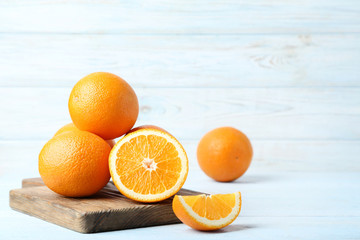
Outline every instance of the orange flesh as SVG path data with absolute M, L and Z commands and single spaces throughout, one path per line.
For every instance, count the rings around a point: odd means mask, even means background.
M 195 213 L 202 217 L 204 217 L 210 220 L 217 220 L 223 218 L 227 216 L 231 213 L 232 209 L 235 205 L 235 201 L 234 194 L 222 194 L 220 195 L 214 195 L 208 196 L 204 195 L 192 196 L 182 196 L 187 205 L 191 207 Z
M 122 183 L 125 187 L 141 194 L 155 194 L 163 192 L 173 187 L 176 183 L 180 175 L 181 167 L 181 161 L 178 155 L 176 148 L 164 138 L 156 135 L 139 135 L 122 145 L 117 152 L 116 169 Z

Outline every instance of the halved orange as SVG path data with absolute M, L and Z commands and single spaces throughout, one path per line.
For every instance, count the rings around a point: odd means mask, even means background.
M 240 213 L 241 207 L 241 192 L 236 192 L 231 194 L 221 194 L 207 195 L 203 194 L 194 196 L 181 196 L 177 195 L 174 197 L 172 206 L 175 214 L 183 223 L 195 229 L 204 231 L 215 230 L 222 228 L 232 223 Z
M 179 141 L 165 131 L 151 127 L 143 127 L 129 133 L 119 140 L 112 150 L 109 157 L 109 166 L 112 179 L 115 185 L 121 193 L 131 199 L 142 202 L 157 202 L 168 198 L 178 192 L 185 182 L 188 172 L 188 159 L 185 151 Z

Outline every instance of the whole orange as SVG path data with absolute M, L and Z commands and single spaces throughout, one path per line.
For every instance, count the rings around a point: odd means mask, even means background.
M 226 182 L 235 180 L 244 174 L 250 165 L 252 159 L 253 153 L 252 147 L 250 142 L 246 135 L 237 129 L 230 127 L 221 127 L 211 131 L 204 135 L 199 144 L 197 150 L 197 156 L 198 162 L 202 170 L 210 177 L 217 181 Z
M 71 92 L 68 104 L 70 115 L 74 124 L 81 130 L 88 131 L 93 133 L 105 139 L 113 139 L 119 137 L 129 131 L 133 126 L 137 119 L 139 111 L 139 106 L 137 97 L 131 86 L 123 79 L 113 74 L 104 72 L 97 72 L 88 75 L 77 82 Z
M 72 123 L 70 123 L 65 125 L 57 131 L 54 136 L 56 136 L 65 132 L 70 131 L 81 131 Z M 106 142 L 110 145 L 111 149 L 116 143 L 113 139 L 108 139 L 110 140 L 106 140 Z
M 45 144 L 39 155 L 39 173 L 46 186 L 55 192 L 62 195 L 70 197 L 80 197 L 89 196 L 97 192 L 106 185 L 110 178 L 110 174 L 108 164 L 108 159 L 111 148 L 103 139 L 96 135 L 85 131 L 69 131 L 55 136 Z
M 56 136 L 65 132 L 69 131 L 80 130 L 72 123 L 68 123 L 70 124 L 67 124 L 62 127 L 56 132 L 54 136 Z

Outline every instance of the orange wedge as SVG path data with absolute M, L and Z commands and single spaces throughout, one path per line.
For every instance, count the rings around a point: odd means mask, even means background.
M 112 150 L 109 157 L 109 167 L 113 182 L 121 193 L 131 199 L 142 202 L 157 202 L 168 198 L 178 192 L 185 182 L 188 172 L 188 159 L 185 151 L 180 143 L 171 135 L 164 130 L 156 129 L 153 127 L 142 127 L 129 133 L 119 140 Z
M 222 228 L 232 223 L 240 213 L 241 205 L 241 192 L 236 192 L 231 194 L 223 194 L 207 195 L 203 194 L 194 196 L 181 196 L 177 195 L 174 197 L 172 206 L 175 214 L 183 223 L 195 229 L 204 231 L 215 230 Z

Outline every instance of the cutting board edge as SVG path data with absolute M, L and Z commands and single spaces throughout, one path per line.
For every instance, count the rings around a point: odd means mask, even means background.
M 60 218 L 53 217 L 54 215 L 47 215 L 43 213 L 54 210 L 49 207 L 53 205 L 47 204 L 40 204 L 43 203 L 48 203 L 40 198 L 34 197 L 26 197 L 25 203 L 28 202 L 28 204 L 24 204 L 24 201 L 20 202 L 19 200 L 25 200 L 25 196 L 18 192 L 24 188 L 19 188 L 21 189 L 16 189 L 10 190 L 9 195 L 9 205 L 12 209 L 30 216 L 38 218 L 43 220 L 66 228 L 78 232 L 83 233 L 87 233 L 83 229 L 87 229 L 83 226 L 85 222 L 80 219 L 86 215 L 84 213 L 76 212 L 74 213 L 72 218 L 72 222 L 67 224 Z M 48 209 L 44 209 L 43 206 L 48 206 Z
M 169 212 L 170 208 L 164 205 L 151 205 L 140 208 L 141 209 L 130 208 L 122 210 L 112 210 L 106 209 L 103 211 L 90 211 L 84 212 L 63 206 L 62 204 L 55 204 L 47 199 L 43 199 L 41 196 L 29 194 L 29 192 L 47 188 L 45 185 L 39 185 L 37 186 L 30 186 L 23 188 L 10 190 L 9 195 L 9 204 L 12 209 L 30 216 L 35 217 L 71 230 L 81 233 L 92 233 L 130 229 L 135 228 L 156 226 L 181 223 L 181 222 L 174 214 Z M 156 216 L 145 214 L 150 207 L 154 211 L 162 214 Z M 147 221 L 136 221 L 136 219 L 143 219 L 144 216 L 147 216 Z M 128 219 L 122 216 L 127 215 L 132 216 Z M 59 214 L 54 214 L 54 211 L 60 211 Z M 66 214 L 62 214 L 60 213 L 66 212 Z M 63 219 L 65 215 L 67 218 Z
M 118 208 L 114 209 L 109 209 L 105 208 L 100 210 L 82 209 L 73 208 L 68 205 L 47 197 L 45 190 L 51 192 L 44 184 L 41 178 L 26 178 L 22 180 L 22 188 L 14 189 L 9 191 L 9 205 L 14 210 L 23 213 L 80 233 L 91 233 L 130 229 L 135 228 L 156 226 L 180 223 L 181 222 L 172 211 L 171 203 L 155 205 L 144 206 L 138 209 L 132 207 L 125 209 Z M 181 189 L 181 195 L 188 195 L 201 194 L 201 192 L 187 189 Z M 114 190 L 113 182 L 109 182 L 108 187 L 112 188 L 104 191 Z M 157 215 L 149 214 L 149 212 L 157 212 Z
M 22 188 L 33 187 L 40 186 L 44 186 L 44 182 L 42 181 L 41 177 L 36 177 L 34 178 L 26 178 L 22 179 L 21 186 Z

